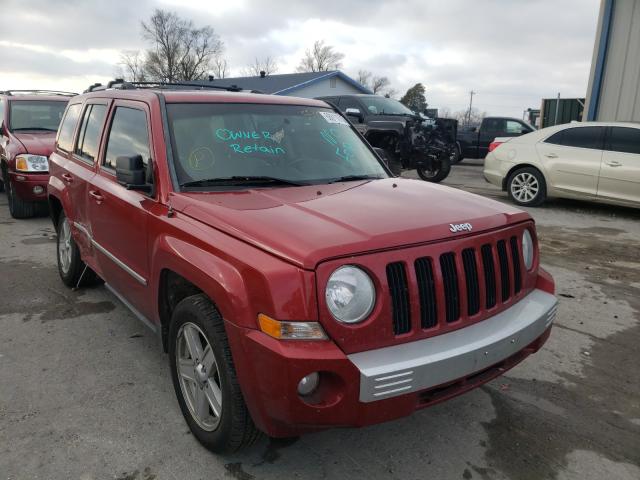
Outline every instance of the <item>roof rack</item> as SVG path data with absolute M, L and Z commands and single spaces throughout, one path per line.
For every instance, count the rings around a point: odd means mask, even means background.
M 74 92 L 70 92 L 50 90 L 27 90 L 22 89 L 18 90 L 12 90 L 0 91 L 0 94 L 4 94 L 10 96 L 17 94 L 27 95 L 31 94 L 36 95 L 45 95 L 68 96 L 74 96 L 79 94 Z
M 238 85 L 222 86 L 213 84 L 185 82 L 174 82 L 126 81 L 119 78 L 108 82 L 106 86 L 99 83 L 91 85 L 82 93 L 112 89 L 121 89 L 125 90 L 134 89 L 178 89 L 182 88 L 187 89 L 215 89 L 236 92 L 244 91 Z M 253 93 L 262 93 L 260 92 L 252 92 Z

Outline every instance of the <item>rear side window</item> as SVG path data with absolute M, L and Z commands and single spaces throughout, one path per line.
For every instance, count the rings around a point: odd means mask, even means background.
M 505 120 L 501 119 L 493 119 L 485 119 L 483 125 L 483 130 L 490 132 L 504 132 L 506 127 L 505 126 Z
M 78 155 L 89 161 L 95 162 L 98 152 L 101 131 L 106 113 L 106 105 L 94 104 L 86 107 L 82 123 L 75 152 Z
M 593 149 L 603 149 L 603 139 L 604 127 L 576 127 L 562 130 L 554 134 L 545 141 L 547 143 L 573 147 Z
M 116 160 L 118 156 L 130 156 L 141 155 L 145 166 L 147 165 L 150 155 L 147 119 L 145 112 L 141 110 L 125 107 L 117 107 L 114 114 L 109 135 L 106 152 L 104 166 L 107 168 L 115 170 L 116 166 Z
M 59 149 L 69 152 L 73 151 L 73 136 L 78 119 L 80 114 L 81 104 L 74 104 L 69 106 L 63 120 L 58 132 L 57 145 Z
M 640 154 L 640 129 L 625 127 L 611 127 L 609 139 L 607 143 L 606 149 L 613 151 L 627 153 Z
M 3 99 L 0 98 L 0 125 L 3 125 L 4 123 L 4 103 Z

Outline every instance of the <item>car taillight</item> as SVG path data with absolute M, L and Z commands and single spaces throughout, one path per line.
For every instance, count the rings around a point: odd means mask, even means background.
M 491 152 L 497 148 L 497 147 L 503 143 L 504 142 L 498 142 L 494 141 L 489 144 L 489 152 Z

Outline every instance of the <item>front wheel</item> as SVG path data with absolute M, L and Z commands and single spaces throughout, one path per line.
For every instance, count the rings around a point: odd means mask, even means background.
M 10 179 L 8 179 L 6 184 L 9 210 L 12 217 L 16 219 L 32 218 L 35 214 L 36 210 L 34 202 L 23 201 L 17 194 L 13 185 Z
M 223 320 L 219 312 L 208 298 L 203 294 L 197 294 L 186 298 L 180 301 L 173 312 L 169 334 L 169 355 L 171 371 L 174 387 L 182 413 L 192 433 L 208 449 L 217 453 L 233 452 L 250 445 L 261 435 L 254 425 L 243 398 L 237 378 Z
M 534 168 L 526 167 L 515 171 L 510 175 L 507 184 L 508 195 L 513 202 L 522 206 L 539 206 L 546 200 L 546 183 L 544 178 L 540 171 Z
M 429 166 L 422 166 L 417 168 L 417 173 L 422 180 L 428 181 L 434 183 L 438 183 L 446 178 L 450 172 L 451 164 L 448 157 L 441 156 L 439 159 L 432 159 Z

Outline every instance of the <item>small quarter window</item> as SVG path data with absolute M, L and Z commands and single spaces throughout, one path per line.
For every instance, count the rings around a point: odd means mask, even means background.
M 73 138 L 77 122 L 80 114 L 81 104 L 73 104 L 68 107 L 61 125 L 58 132 L 57 144 L 58 148 L 67 152 L 71 152 L 73 149 Z
M 104 166 L 109 169 L 115 170 L 117 157 L 122 156 L 130 156 L 141 155 L 145 166 L 147 165 L 150 157 L 150 153 L 147 120 L 145 112 L 141 110 L 125 107 L 117 107 L 113 117 L 107 145 Z

